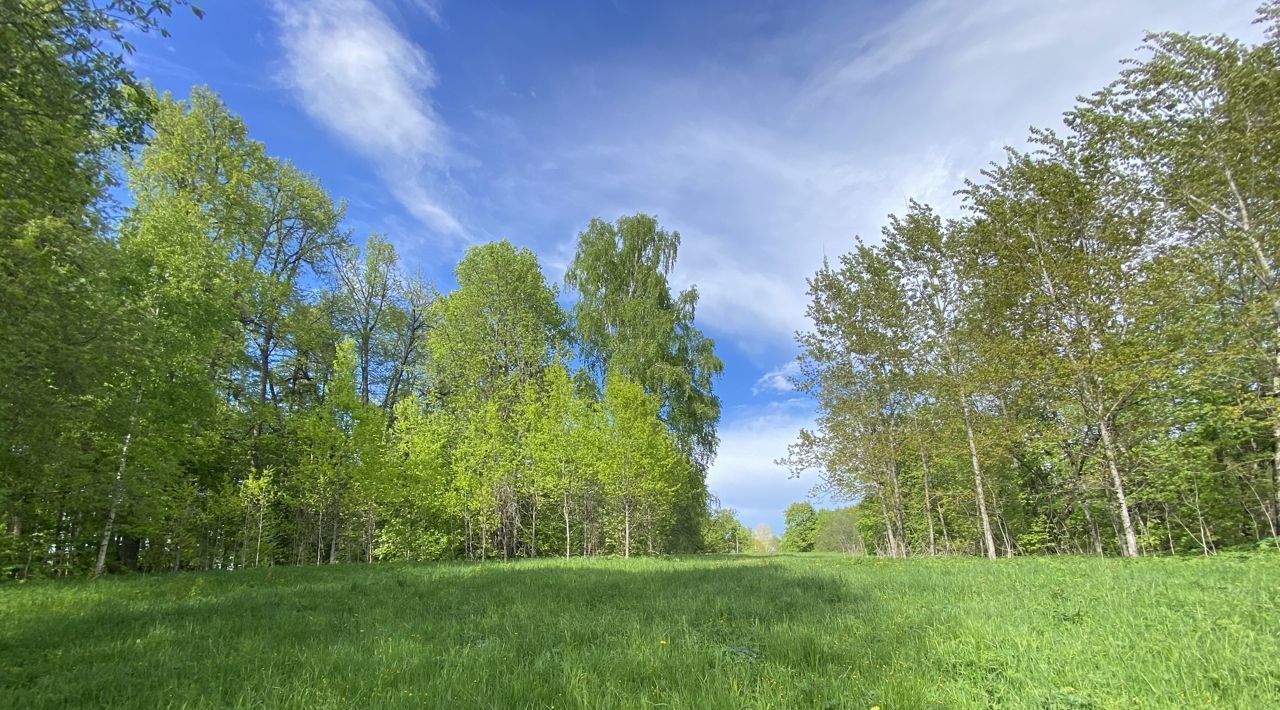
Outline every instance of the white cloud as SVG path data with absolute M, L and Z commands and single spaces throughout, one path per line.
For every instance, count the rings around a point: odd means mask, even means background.
M 796 360 L 789 360 L 778 367 L 765 373 L 760 377 L 752 388 L 753 396 L 765 392 L 789 392 L 795 389 L 791 380 L 800 374 L 800 363 Z
M 507 213 L 525 220 L 571 212 L 584 224 L 586 216 L 649 210 L 685 235 L 676 282 L 700 286 L 704 324 L 746 351 L 776 357 L 805 326 L 805 280 L 822 262 L 850 249 L 855 234 L 874 241 L 888 211 L 901 211 L 913 196 L 954 214 L 958 199 L 952 193 L 991 161 L 1003 159 L 1002 145 L 1023 143 L 1030 125 L 1053 126 L 1079 95 L 1101 88 L 1115 76 L 1147 30 L 1225 31 L 1255 37 L 1250 4 L 1232 0 L 1132 0 L 1058 0 L 1030 3 L 1013 0 L 931 0 L 898 10 L 869 28 L 866 4 L 832 3 L 805 24 L 785 26 L 777 36 L 741 40 L 761 43 L 749 59 L 710 50 L 666 64 L 647 55 L 557 69 L 534 124 L 525 124 L 519 138 L 503 146 L 500 184 Z
M 721 441 L 717 458 L 708 473 L 708 488 L 719 497 L 721 505 L 739 511 L 741 521 L 751 527 L 762 522 L 767 523 L 780 533 L 783 528 L 783 511 L 788 504 L 805 499 L 818 481 L 818 472 L 807 471 L 794 478 L 773 462 L 787 455 L 787 446 L 796 440 L 800 428 L 814 426 L 809 400 L 797 398 L 782 402 L 730 412 L 730 421 L 720 428 Z
M 433 172 L 447 155 L 447 131 L 430 103 L 430 92 L 438 80 L 426 52 L 403 34 L 371 0 L 311 0 L 294 4 L 277 0 L 273 4 L 285 58 L 284 78 L 307 113 L 372 162 L 387 188 L 409 213 L 430 228 L 446 234 L 461 235 L 464 231 L 457 217 L 433 196 Z M 420 4 L 434 16 L 434 3 Z

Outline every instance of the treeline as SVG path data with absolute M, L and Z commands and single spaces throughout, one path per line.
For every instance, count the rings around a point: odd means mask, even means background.
M 776 546 L 781 552 L 835 552 L 856 555 L 867 554 L 860 530 L 857 510 L 854 506 L 832 509 L 817 509 L 809 502 L 803 501 L 789 505 L 784 512 L 784 531 Z
M 828 492 L 855 499 L 866 546 L 882 555 L 1084 553 L 1108 554 L 1211 553 L 1226 547 L 1280 544 L 1280 152 L 1280 5 L 1268 4 L 1258 13 L 1267 39 L 1254 47 L 1223 36 L 1152 35 L 1112 85 L 1081 101 L 1066 115 L 1064 131 L 1033 130 L 1030 152 L 1013 151 L 960 189 L 964 212 L 947 220 L 927 205 L 912 202 L 904 215 L 890 217 L 878 244 L 861 244 L 809 280 L 813 328 L 802 335 L 800 388 L 818 400 L 817 430 L 802 432 L 787 460 L 794 468 L 820 468 Z
M 385 559 L 658 553 L 723 546 L 723 513 L 709 519 L 705 472 L 715 452 L 719 402 L 711 387 L 723 366 L 694 322 L 697 291 L 672 293 L 667 280 L 680 240 L 646 215 L 590 222 L 565 279 L 577 299 L 566 313 L 532 252 L 504 241 L 471 247 L 455 270 L 458 288 L 444 296 L 403 269 L 390 242 L 375 233 L 359 249 L 343 224 L 343 209 L 314 178 L 266 152 L 210 90 L 196 88 L 186 101 L 157 95 L 140 86 L 119 57 L 128 31 L 157 31 L 169 3 L 93 2 L 42 3 L 3 1 L 0 76 L 0 260 L 4 311 L 0 326 L 0 498 L 7 529 L 0 541 L 0 567 L 8 576 L 95 573 L 116 569 L 200 569 Z

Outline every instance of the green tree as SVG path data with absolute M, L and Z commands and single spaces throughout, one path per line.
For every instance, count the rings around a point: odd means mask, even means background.
M 369 403 L 371 389 L 376 383 L 371 379 L 378 379 L 379 371 L 386 368 L 390 343 L 378 342 L 386 332 L 385 325 L 392 315 L 399 285 L 397 267 L 398 257 L 393 246 L 382 236 L 376 233 L 369 236 L 362 251 L 358 252 L 352 245 L 344 245 L 333 253 L 333 270 L 339 286 L 339 296 L 336 310 L 341 328 L 355 340 L 359 374 L 359 391 L 363 403 Z M 389 386 L 391 371 L 381 372 L 384 379 L 383 389 Z
M 427 343 L 431 354 L 430 369 L 433 386 L 448 405 L 463 410 L 475 402 L 483 403 L 501 397 L 508 402 L 504 416 L 509 415 L 520 385 L 536 380 L 563 344 L 564 315 L 556 301 L 555 290 L 546 282 L 533 251 L 500 241 L 469 248 L 455 270 L 459 289 L 437 300 L 434 307 L 438 325 L 428 333 Z
M 538 488 L 545 491 L 549 499 L 556 501 L 563 524 L 565 558 L 571 557 L 574 518 L 583 516 L 586 512 L 580 502 L 592 488 L 605 445 L 600 436 L 598 417 L 590 401 L 578 395 L 568 372 L 562 365 L 556 364 L 546 369 L 540 395 L 527 397 L 525 415 L 531 424 L 525 444 L 531 455 Z
M 610 442 L 601 473 L 604 490 L 616 507 L 621 525 L 619 545 L 625 558 L 631 555 L 634 531 L 643 523 L 651 552 L 656 550 L 665 523 L 683 491 L 685 468 L 675 444 L 659 416 L 659 404 L 656 398 L 646 394 L 641 385 L 618 373 L 607 375 L 602 406 Z
M 104 189 L 113 182 L 112 159 L 142 140 L 150 106 L 122 56 L 132 50 L 126 38 L 129 32 L 164 32 L 160 20 L 183 2 L 117 2 L 8 0 L 0 3 L 0 209 L 0 419 L 0 501 L 6 515 L 9 536 L 0 548 L 0 557 L 7 556 L 7 542 L 65 527 L 56 537 L 84 528 L 77 491 L 110 454 L 89 447 L 102 400 L 111 394 L 109 375 L 100 366 L 114 358 L 119 330 L 115 254 L 107 233 L 111 206 Z M 31 560 L 43 558 L 50 545 L 31 539 L 11 552 L 27 557 L 22 569 L 31 572 Z M 68 571 L 80 543 L 61 538 L 54 542 Z
M 811 503 L 806 501 L 790 504 L 784 512 L 785 526 L 780 545 L 781 551 L 796 552 L 809 552 L 814 550 L 817 521 L 817 512 Z
M 565 283 L 580 296 L 572 309 L 575 333 L 587 371 L 601 388 L 608 372 L 615 371 L 629 377 L 661 401 L 661 416 L 671 429 L 685 456 L 692 462 L 690 483 L 684 488 L 691 496 L 680 506 L 676 526 L 682 546 L 689 547 L 701 538 L 696 526 L 706 513 L 705 472 L 714 456 L 720 403 L 712 388 L 724 365 L 714 352 L 714 343 L 694 325 L 698 295 L 695 287 L 673 295 L 668 278 L 677 258 L 680 233 L 662 230 L 653 216 L 639 214 L 620 218 L 613 224 L 595 218 L 578 237 L 577 250 L 565 276 Z
M 825 264 L 809 282 L 812 303 L 807 310 L 815 328 L 797 337 L 802 347 L 800 389 L 818 400 L 817 433 L 802 431 L 783 462 L 797 472 L 811 467 L 822 471 L 824 488 L 839 496 L 874 496 L 881 507 L 888 550 L 895 556 L 908 556 L 907 512 L 902 475 L 909 434 L 905 417 L 914 398 L 910 386 L 911 337 L 908 301 L 893 264 L 879 248 L 859 244 L 853 252 L 840 257 L 839 269 Z
M 848 554 L 862 554 L 865 550 L 858 527 L 856 507 L 851 506 L 837 509 L 821 509 L 816 512 L 814 526 L 814 550 L 820 552 L 838 552 Z
M 1175 229 L 1174 240 L 1191 252 L 1174 267 L 1195 277 L 1182 293 L 1195 307 L 1186 309 L 1187 320 L 1201 337 L 1180 354 L 1198 366 L 1197 380 L 1211 382 L 1219 394 L 1230 388 L 1234 393 L 1218 399 L 1218 407 L 1228 411 L 1246 400 L 1248 409 L 1261 412 L 1269 431 L 1270 462 L 1236 453 L 1245 466 L 1266 465 L 1271 477 L 1254 475 L 1248 483 L 1265 503 L 1261 511 L 1273 531 L 1280 522 L 1280 348 L 1280 237 L 1275 226 L 1280 184 L 1276 135 L 1280 132 L 1280 3 L 1263 3 L 1257 21 L 1266 28 L 1266 41 L 1253 46 L 1229 37 L 1164 33 L 1147 37 L 1143 58 L 1134 61 L 1118 80 L 1071 113 L 1070 123 L 1101 150 L 1126 157 L 1123 168 L 1136 187 L 1128 197 L 1157 211 L 1159 220 Z M 1231 380 L 1243 377 L 1251 381 L 1247 387 L 1232 386 Z M 1197 315 L 1214 313 L 1208 320 Z
M 1136 320 L 1133 293 L 1141 273 L 1143 256 L 1152 243 L 1148 233 L 1150 214 L 1111 202 L 1110 175 L 1072 140 L 1039 134 L 1047 152 L 1039 159 L 1013 154 L 1007 165 L 989 171 L 990 182 L 970 188 L 967 198 L 982 222 L 977 228 L 981 238 L 1000 248 L 993 250 L 992 274 L 984 280 L 990 293 L 999 291 L 1003 303 L 1023 303 L 1025 318 L 1041 327 L 1027 332 L 1052 363 L 1044 369 L 1071 398 L 1060 403 L 1059 412 L 1099 431 L 1105 468 L 1118 508 L 1124 554 L 1138 555 L 1137 536 L 1125 480 L 1122 435 L 1116 426 L 1147 383 L 1143 367 L 1153 365 L 1160 355 L 1134 346 L 1144 325 Z
M 752 539 L 751 530 L 741 523 L 734 509 L 719 507 L 709 512 L 707 523 L 703 526 L 704 536 L 703 548 L 705 552 L 724 554 L 739 554 L 745 549 L 751 549 Z

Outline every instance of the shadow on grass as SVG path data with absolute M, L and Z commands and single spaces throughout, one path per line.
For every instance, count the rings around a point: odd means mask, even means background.
M 351 566 L 257 570 L 233 574 L 205 573 L 72 584 L 6 592 L 40 596 L 17 614 L 0 594 L 0 607 L 10 617 L 0 635 L 0 695 L 23 707 L 116 706 L 272 706 L 605 707 L 667 702 L 676 706 L 855 706 L 862 701 L 843 692 L 839 679 L 888 661 L 900 636 L 879 630 L 873 599 L 832 575 L 759 558 L 734 560 L 620 561 Z M 855 659 L 831 635 L 856 621 L 869 642 Z

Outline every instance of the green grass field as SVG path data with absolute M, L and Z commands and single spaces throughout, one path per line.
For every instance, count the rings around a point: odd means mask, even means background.
M 1280 707 L 1280 555 L 1207 559 L 1102 560 L 1093 558 L 881 561 L 805 555 L 789 556 L 309 567 L 0 586 L 0 705 L 18 708 L 115 707 L 367 707 L 968 708 Z

